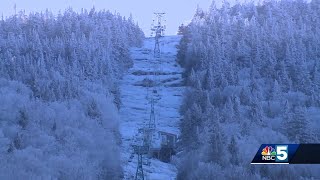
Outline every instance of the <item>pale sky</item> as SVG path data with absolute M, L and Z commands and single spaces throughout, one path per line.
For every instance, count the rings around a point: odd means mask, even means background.
M 153 12 L 166 12 L 166 23 L 167 29 L 166 34 L 169 35 L 176 34 L 178 27 L 181 23 L 185 23 L 189 22 L 192 18 L 195 12 L 197 5 L 199 5 L 202 9 L 207 10 L 211 4 L 212 0 L 140 0 L 1 0 L 0 15 L 3 14 L 5 17 L 14 14 L 14 5 L 15 3 L 18 11 L 23 9 L 27 12 L 34 11 L 38 12 L 43 11 L 48 8 L 50 10 L 55 14 L 60 10 L 63 10 L 70 6 L 75 10 L 78 11 L 82 8 L 90 9 L 94 4 L 96 9 L 104 9 L 109 10 L 113 12 L 115 11 L 119 12 L 123 16 L 128 17 L 131 13 L 135 21 L 138 21 L 139 25 L 144 31 L 146 36 L 150 36 L 150 26 L 152 22 L 153 16 Z M 216 0 L 216 3 L 223 1 L 221 0 Z

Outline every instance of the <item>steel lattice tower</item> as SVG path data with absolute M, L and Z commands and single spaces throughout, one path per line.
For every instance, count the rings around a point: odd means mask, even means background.
M 143 162 L 143 154 L 147 154 L 148 152 L 148 147 L 141 145 L 143 146 L 139 145 L 137 145 L 132 148 L 134 148 L 134 152 L 138 155 L 138 164 L 135 177 L 135 180 L 144 180 Z
M 135 180 L 144 180 L 144 176 L 142 159 L 142 154 L 138 154 L 138 166 L 136 172 Z
M 164 32 L 166 28 L 166 26 L 162 24 L 162 17 L 166 14 L 164 13 L 154 13 L 156 16 L 157 20 L 156 24 L 155 24 L 154 20 L 151 28 L 152 34 L 155 33 L 155 39 L 154 56 L 156 58 L 160 58 L 161 54 L 160 47 L 160 39 L 164 34 Z

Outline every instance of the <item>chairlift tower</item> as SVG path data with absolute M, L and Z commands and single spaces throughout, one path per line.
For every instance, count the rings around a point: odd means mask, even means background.
M 151 35 L 155 34 L 155 40 L 154 57 L 156 58 L 160 58 L 161 53 L 160 48 L 160 41 L 159 43 L 160 38 L 164 36 L 164 32 L 166 28 L 166 26 L 162 24 L 162 19 L 165 14 L 165 13 L 161 12 L 163 13 L 154 13 L 157 19 L 157 21 L 153 20 L 153 22 L 151 26 L 151 31 L 152 31 Z
M 133 146 L 135 154 L 137 154 L 138 158 L 138 164 L 135 177 L 135 180 L 143 180 L 145 179 L 144 175 L 143 166 L 143 155 L 148 154 L 148 147 L 147 147 L 143 145 L 142 146 L 140 145 L 135 145 Z
M 138 154 L 138 166 L 136 172 L 135 180 L 144 180 L 144 175 L 143 168 L 142 157 L 143 159 L 142 154 Z

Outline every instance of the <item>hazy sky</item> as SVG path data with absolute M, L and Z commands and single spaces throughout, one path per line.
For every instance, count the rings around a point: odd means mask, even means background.
M 167 35 L 171 35 L 176 33 L 178 27 L 181 23 L 185 23 L 190 21 L 196 9 L 197 5 L 206 10 L 210 5 L 212 0 L 163 0 L 159 1 L 155 0 L 1 0 L 0 13 L 6 16 L 14 14 L 14 5 L 15 3 L 18 11 L 24 9 L 28 12 L 33 11 L 43 11 L 47 8 L 52 11 L 56 14 L 59 10 L 63 10 L 68 7 L 71 6 L 74 10 L 78 11 L 82 8 L 90 9 L 94 4 L 97 9 L 104 9 L 118 12 L 122 15 L 128 17 L 131 12 L 134 18 L 138 22 L 140 26 L 145 32 L 146 36 L 150 36 L 150 27 L 153 17 L 153 12 L 159 12 L 163 11 L 167 13 L 166 15 Z M 217 2 L 222 0 L 216 0 Z

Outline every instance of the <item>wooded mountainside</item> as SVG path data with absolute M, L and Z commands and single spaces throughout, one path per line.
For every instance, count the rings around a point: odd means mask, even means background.
M 254 166 L 249 164 L 262 143 L 319 143 L 320 83 L 319 63 L 320 59 L 320 1 L 314 0 L 309 3 L 302 1 L 281 0 L 283 1 L 267 1 L 258 5 L 251 3 L 231 6 L 226 1 L 220 9 L 213 3 L 208 12 L 198 9 L 192 21 L 189 25 L 180 28 L 180 32 L 183 36 L 179 46 L 178 61 L 186 70 L 184 74 L 188 88 L 180 110 L 184 117 L 181 123 L 181 146 L 182 152 L 177 159 L 178 169 L 178 179 L 215 179 L 276 179 L 280 177 L 284 179 L 311 178 L 320 178 L 319 166 Z
M 129 47 L 142 45 L 144 37 L 142 30 L 134 22 L 131 17 L 127 19 L 117 14 L 113 14 L 107 11 L 83 10 L 79 13 L 75 12 L 70 8 L 54 17 L 51 12 L 33 13 L 28 15 L 23 12 L 0 21 L 0 100 L 1 104 L 0 115 L 0 179 L 121 179 L 122 173 L 118 149 L 120 141 L 118 129 L 118 112 L 117 107 L 121 105 L 118 81 L 132 64 L 129 52 Z

